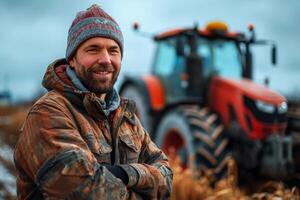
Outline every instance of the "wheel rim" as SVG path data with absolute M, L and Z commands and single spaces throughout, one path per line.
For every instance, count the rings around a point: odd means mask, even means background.
M 162 144 L 162 149 L 167 155 L 171 157 L 172 158 L 177 156 L 175 155 L 179 155 L 181 167 L 184 169 L 187 168 L 188 164 L 188 152 L 185 140 L 179 130 L 175 129 L 172 129 L 168 130 Z

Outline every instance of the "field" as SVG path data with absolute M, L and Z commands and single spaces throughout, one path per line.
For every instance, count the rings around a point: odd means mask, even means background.
M 217 200 L 237 199 L 244 200 L 252 199 L 263 200 L 276 200 L 280 199 L 287 200 L 300 200 L 299 190 L 295 187 L 289 188 L 280 182 L 266 181 L 255 185 L 255 189 L 252 185 L 241 187 L 238 186 L 237 178 L 238 170 L 234 161 L 235 160 L 230 160 L 228 168 L 228 175 L 226 178 L 217 181 L 213 184 L 211 173 L 209 170 L 200 174 L 192 174 L 191 169 L 183 170 L 180 166 L 180 159 L 175 155 L 170 155 L 171 164 L 174 172 L 173 191 L 171 199 L 174 200 L 196 200 L 200 199 Z M 18 106 L 0 106 L 0 177 L 0 199 L 5 199 L 9 200 L 16 199 L 15 171 L 13 163 L 13 150 L 19 134 L 19 130 L 23 122 L 30 107 L 30 103 Z
M 15 106 L 11 107 L 3 106 L 0 107 L 0 199 L 8 199 L 6 200 L 16 199 L 16 192 L 15 175 L 16 177 L 15 169 L 13 163 L 13 150 L 19 134 L 19 130 L 25 118 L 29 108 L 29 105 L 24 105 L 20 106 Z

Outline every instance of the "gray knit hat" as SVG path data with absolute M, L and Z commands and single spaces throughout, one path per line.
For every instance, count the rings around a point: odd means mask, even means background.
M 68 39 L 66 53 L 66 58 L 68 62 L 72 57 L 80 45 L 81 44 L 88 39 L 99 36 L 112 39 L 116 41 L 120 47 L 121 51 L 121 54 L 123 54 L 123 36 L 119 26 L 116 21 L 97 5 L 95 4 L 86 10 L 78 12 L 69 30 L 68 35 Z

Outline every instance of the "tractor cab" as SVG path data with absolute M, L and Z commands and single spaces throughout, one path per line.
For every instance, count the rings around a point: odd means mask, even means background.
M 246 38 L 244 34 L 240 33 L 230 32 L 228 27 L 225 23 L 219 22 L 211 22 L 205 28 L 201 30 L 196 27 L 192 29 L 175 29 L 159 34 L 153 38 L 157 43 L 157 49 L 151 72 L 161 80 L 166 92 L 166 100 L 167 104 L 176 104 L 182 102 L 197 102 L 201 104 L 207 99 L 207 93 L 211 78 L 217 76 L 235 80 L 239 80 L 243 78 L 252 78 L 252 57 L 250 49 L 250 45 L 256 43 L 266 43 L 266 41 L 256 41 L 253 26 L 249 28 L 252 34 L 250 38 Z M 275 52 L 272 57 L 272 60 L 276 60 Z

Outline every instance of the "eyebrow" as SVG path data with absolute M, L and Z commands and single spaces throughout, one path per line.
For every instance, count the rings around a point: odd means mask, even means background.
M 97 45 L 90 45 L 86 47 L 85 48 L 85 49 L 90 48 L 99 48 L 99 46 Z
M 120 49 L 118 45 L 114 45 L 109 48 L 111 49 Z
M 93 48 L 102 48 L 98 46 L 100 45 L 92 45 L 94 44 L 90 45 L 84 48 L 84 49 Z M 117 45 L 113 45 L 108 48 L 114 50 L 116 49 L 119 49 L 120 51 L 120 47 Z

